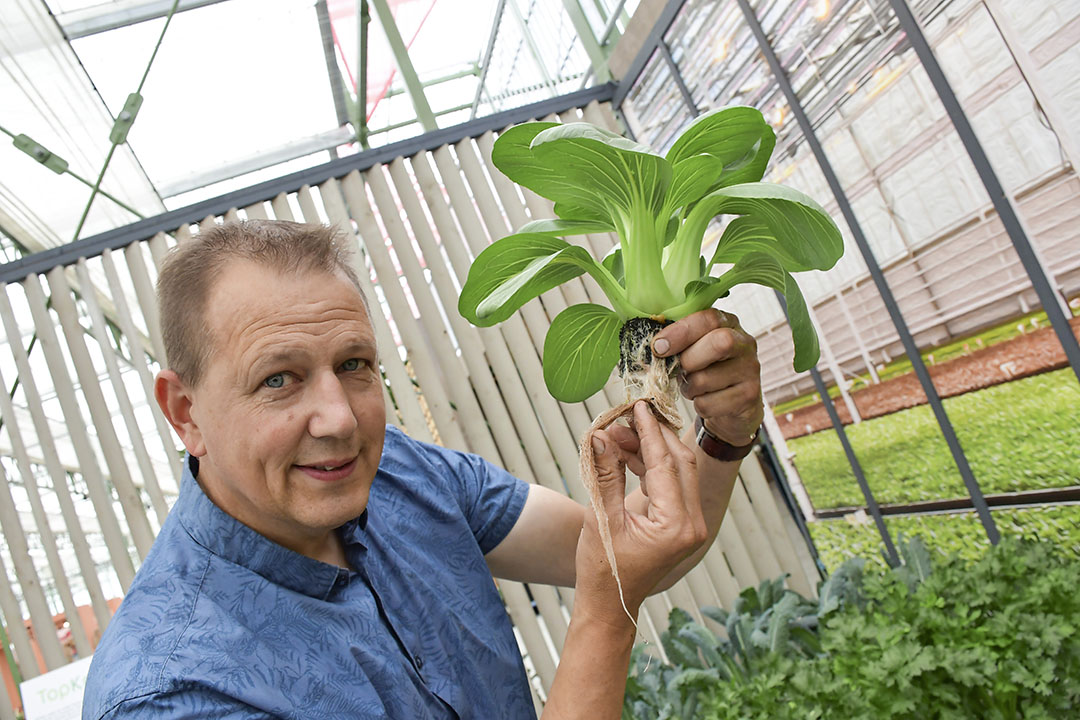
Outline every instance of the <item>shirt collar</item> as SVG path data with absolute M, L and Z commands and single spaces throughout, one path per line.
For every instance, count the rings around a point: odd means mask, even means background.
M 234 518 L 220 508 L 206 495 L 197 481 L 198 459 L 185 454 L 179 497 L 172 511 L 193 540 L 214 554 L 254 572 L 273 583 L 315 598 L 327 599 L 333 590 L 351 575 L 348 570 L 299 554 L 272 541 Z M 355 567 L 359 567 L 365 553 L 364 537 L 368 513 L 366 509 L 360 516 L 347 522 L 339 529 L 345 546 L 348 559 Z

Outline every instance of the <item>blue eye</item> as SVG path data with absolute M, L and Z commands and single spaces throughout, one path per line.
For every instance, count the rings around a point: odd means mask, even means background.
M 351 358 L 342 363 L 342 369 L 350 372 L 359 369 L 360 365 L 360 360 L 356 358 Z
M 285 377 L 281 372 L 268 377 L 263 382 L 264 386 L 271 388 L 280 388 L 284 386 Z

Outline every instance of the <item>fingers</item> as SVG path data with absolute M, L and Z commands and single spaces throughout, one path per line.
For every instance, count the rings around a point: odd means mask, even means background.
M 650 501 L 650 514 L 655 508 L 661 515 L 686 514 L 689 509 L 696 508 L 700 514 L 700 505 L 695 455 L 670 429 L 660 424 L 653 415 L 647 403 L 639 402 L 634 405 L 634 418 L 641 446 L 641 456 L 645 466 L 645 473 L 642 477 L 647 482 Z
M 713 309 L 707 309 L 688 316 L 666 327 L 658 333 L 653 342 L 653 350 L 655 354 L 662 357 L 675 355 L 683 352 L 711 331 L 722 329 L 733 329 L 739 326 L 738 318 L 732 314 Z
M 760 364 L 755 355 L 748 355 L 714 364 L 702 370 L 684 375 L 680 382 L 680 390 L 687 399 L 695 401 L 704 396 L 712 396 L 721 391 L 725 392 L 725 399 L 733 404 L 725 406 L 718 405 L 714 407 L 714 412 L 736 413 L 760 404 L 761 387 L 760 378 Z M 703 418 L 711 416 L 703 414 Z
M 682 370 L 680 389 L 683 395 L 693 401 L 697 413 L 705 420 L 710 432 L 735 445 L 746 444 L 763 418 L 763 406 L 761 398 L 760 366 L 755 339 L 740 327 L 736 316 L 713 309 L 693 314 L 665 328 L 654 342 L 654 347 L 663 341 L 668 343 L 667 354 L 678 352 Z M 666 354 L 656 347 L 655 352 L 659 355 Z
M 625 489 L 625 466 L 617 444 L 604 430 L 599 430 L 594 433 L 592 443 L 599 490 L 603 507 L 613 528 L 622 518 L 624 509 Z
M 683 351 L 679 358 L 683 371 L 688 374 L 700 371 L 715 364 L 746 357 L 756 357 L 757 348 L 755 339 L 739 327 L 714 329 L 701 337 L 693 344 Z
M 605 430 L 609 436 L 614 438 L 622 453 L 622 459 L 630 471 L 641 479 L 645 472 L 645 466 L 640 454 L 640 442 L 636 433 L 628 427 L 618 424 L 614 424 Z
M 728 417 L 742 419 L 750 423 L 755 421 L 759 424 L 763 416 L 759 383 L 745 382 L 724 389 L 700 394 L 693 398 L 693 406 L 699 416 L 709 419 Z
M 640 442 L 636 433 L 630 428 L 622 424 L 614 423 L 604 430 L 618 445 L 625 453 L 637 454 L 640 449 Z

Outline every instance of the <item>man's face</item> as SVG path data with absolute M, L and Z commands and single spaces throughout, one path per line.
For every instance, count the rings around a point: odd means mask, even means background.
M 219 276 L 207 302 L 207 321 L 212 345 L 206 369 L 198 386 L 191 390 L 191 416 L 201 447 L 199 481 L 212 499 L 227 512 L 274 541 L 300 551 L 364 510 L 381 455 L 385 431 L 384 403 L 374 333 L 360 294 L 344 275 L 316 272 L 284 274 L 248 261 L 232 261 Z

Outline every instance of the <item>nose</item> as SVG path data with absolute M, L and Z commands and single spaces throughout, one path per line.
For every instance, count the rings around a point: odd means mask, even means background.
M 309 434 L 315 438 L 351 438 L 359 424 L 351 406 L 349 396 L 336 373 L 328 372 L 320 375 L 315 382 L 314 392 L 311 401 L 313 405 L 309 418 Z

